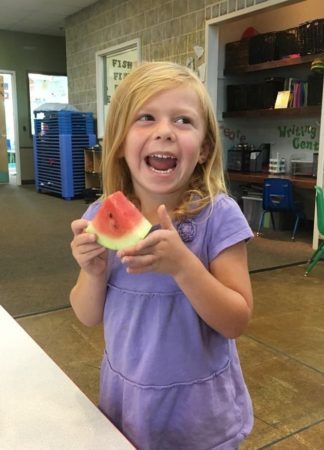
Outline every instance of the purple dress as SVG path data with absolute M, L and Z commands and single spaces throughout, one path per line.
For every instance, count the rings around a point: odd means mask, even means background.
M 197 314 L 186 297 L 170 275 L 158 273 L 128 274 L 118 258 L 111 252 L 112 271 L 108 285 L 104 316 L 105 349 L 101 370 L 99 407 L 104 413 L 139 450 L 233 450 L 251 431 L 253 423 L 252 405 L 241 371 L 235 340 L 226 338 L 208 326 Z M 212 209 L 208 206 L 196 217 L 178 224 L 178 231 L 184 242 L 201 260 L 206 267 L 224 249 L 254 236 L 236 201 L 221 193 L 216 198 Z M 89 207 L 83 218 L 91 219 L 98 208 L 98 201 Z

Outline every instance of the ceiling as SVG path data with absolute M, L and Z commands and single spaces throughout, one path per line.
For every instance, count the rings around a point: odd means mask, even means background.
M 88 6 L 97 2 L 99 0 L 0 0 L 0 30 L 6 30 L 20 32 L 32 33 L 59 36 L 64 36 L 64 21 L 67 16 L 71 15 Z

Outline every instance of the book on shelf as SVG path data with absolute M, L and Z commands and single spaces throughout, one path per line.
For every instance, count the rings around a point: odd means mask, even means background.
M 300 79 L 290 77 L 285 79 L 284 86 L 285 91 L 289 91 L 290 93 L 289 95 L 288 108 L 298 108 L 302 107 L 307 106 L 307 104 L 308 82 Z

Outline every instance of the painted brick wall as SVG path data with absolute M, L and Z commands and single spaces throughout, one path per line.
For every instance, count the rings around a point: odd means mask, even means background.
M 102 0 L 72 16 L 67 20 L 66 29 L 67 71 L 69 79 L 69 102 L 83 111 L 92 111 L 96 116 L 96 78 L 95 53 L 106 48 L 140 37 L 142 48 L 142 60 L 169 60 L 185 64 L 188 57 L 194 57 L 193 46 L 197 45 L 205 47 L 205 21 L 209 19 L 223 15 L 261 3 L 268 3 L 272 0 L 124 0 Z

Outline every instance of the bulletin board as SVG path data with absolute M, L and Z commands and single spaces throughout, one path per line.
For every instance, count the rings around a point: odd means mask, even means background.
M 112 94 L 121 82 L 138 62 L 141 60 L 140 43 L 140 39 L 135 39 L 124 43 L 101 51 L 96 53 L 96 67 L 97 89 L 97 103 L 98 137 L 99 139 L 103 138 L 105 125 Z

